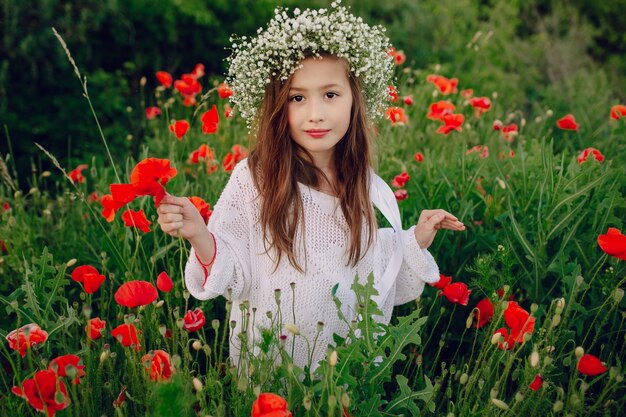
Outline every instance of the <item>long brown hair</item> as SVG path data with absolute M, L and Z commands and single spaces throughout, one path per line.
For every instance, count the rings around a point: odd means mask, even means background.
M 292 266 L 301 272 L 305 271 L 297 262 L 294 249 L 296 234 L 303 210 L 298 181 L 315 188 L 320 186 L 321 179 L 326 178 L 323 172 L 314 165 L 310 154 L 290 138 L 288 118 L 288 102 L 291 77 L 282 83 L 277 74 L 268 84 L 264 98 L 258 113 L 256 143 L 249 159 L 249 164 L 255 184 L 259 191 L 261 201 L 260 218 L 264 240 L 276 254 L 275 267 L 279 264 L 283 254 L 286 254 Z M 355 266 L 373 242 L 377 223 L 369 197 L 371 156 L 371 134 L 366 113 L 365 103 L 359 80 L 348 71 L 349 82 L 353 99 L 350 124 L 345 135 L 335 146 L 334 156 L 335 178 L 334 189 L 339 199 L 341 209 L 349 228 L 348 265 Z M 361 246 L 365 236 L 366 247 Z M 347 169 L 336 169 L 343 166 Z

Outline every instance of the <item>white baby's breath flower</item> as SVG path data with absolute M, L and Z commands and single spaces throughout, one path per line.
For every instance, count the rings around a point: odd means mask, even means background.
M 228 58 L 229 68 L 226 82 L 230 85 L 233 91 L 232 101 L 250 128 L 256 115 L 257 110 L 264 96 L 266 86 L 273 77 L 285 82 L 299 67 L 300 61 L 308 54 L 318 57 L 323 53 L 329 53 L 347 60 L 349 68 L 361 81 L 368 114 L 372 119 L 382 116 L 387 103 L 388 85 L 392 77 L 394 65 L 389 52 L 391 45 L 383 27 L 367 25 L 362 19 L 351 14 L 347 8 L 340 6 L 340 1 L 334 1 L 329 9 L 309 10 L 294 9 L 292 18 L 288 14 L 288 9 L 276 8 L 274 17 L 265 28 L 260 28 L 257 32 L 257 37 L 251 39 L 232 37 L 232 55 Z

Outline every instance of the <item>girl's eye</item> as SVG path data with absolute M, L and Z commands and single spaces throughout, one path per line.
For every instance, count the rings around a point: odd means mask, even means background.
M 337 93 L 331 92 L 327 92 L 326 95 L 326 97 L 331 99 L 337 96 Z
M 299 95 L 294 95 L 296 96 L 292 96 L 289 100 L 295 102 L 301 102 L 304 98 L 303 96 Z

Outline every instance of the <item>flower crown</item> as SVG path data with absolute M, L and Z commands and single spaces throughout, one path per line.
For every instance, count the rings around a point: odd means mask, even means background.
M 340 1 L 334 1 L 329 9 L 305 10 L 294 9 L 293 17 L 289 17 L 285 8 L 275 8 L 275 15 L 266 28 L 259 28 L 256 37 L 248 40 L 245 36 L 240 39 L 231 38 L 233 52 L 228 59 L 229 69 L 226 82 L 231 86 L 233 93 L 231 100 L 250 127 L 264 96 L 267 85 L 272 77 L 278 77 L 282 81 L 286 81 L 296 70 L 300 61 L 305 58 L 305 51 L 319 58 L 322 53 L 328 53 L 344 59 L 348 62 L 351 73 L 361 80 L 361 84 L 369 117 L 374 119 L 381 116 L 386 106 L 388 91 L 388 85 L 393 73 L 393 59 L 388 52 L 392 47 L 381 26 L 369 26 L 362 19 L 351 14 L 347 8 L 339 6 Z

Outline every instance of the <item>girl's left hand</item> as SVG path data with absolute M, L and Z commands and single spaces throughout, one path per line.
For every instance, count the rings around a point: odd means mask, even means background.
M 436 234 L 439 229 L 446 229 L 456 231 L 461 231 L 465 230 L 465 225 L 457 219 L 458 218 L 442 209 L 436 209 L 434 210 L 423 210 L 421 213 L 414 231 L 416 240 L 419 245 L 422 249 L 427 249 L 433 241 Z

